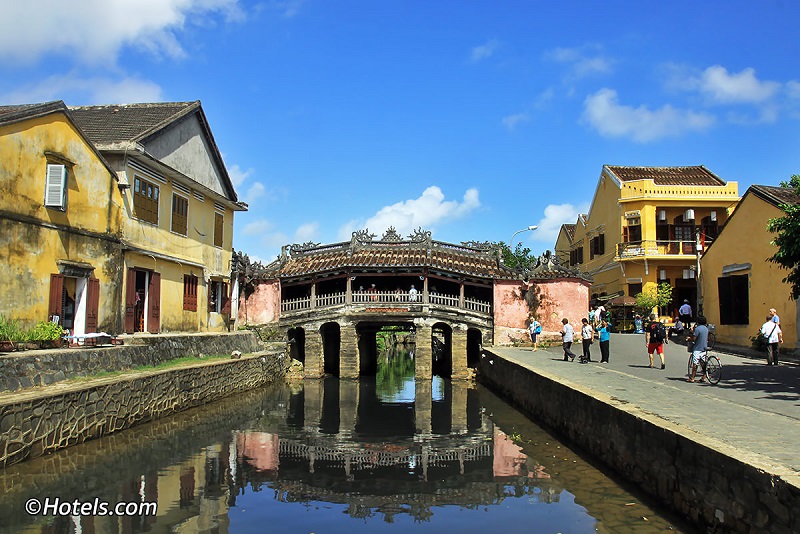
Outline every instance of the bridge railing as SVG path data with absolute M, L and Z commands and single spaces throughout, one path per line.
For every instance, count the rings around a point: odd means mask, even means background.
M 378 305 L 394 305 L 402 303 L 411 304 L 423 304 L 423 294 L 411 292 L 381 291 L 369 292 L 352 292 L 352 304 Z M 342 292 L 317 295 L 313 298 L 309 297 L 294 298 L 281 301 L 281 312 L 285 313 L 308 310 L 314 308 L 324 308 L 346 304 L 346 293 Z M 460 297 L 456 295 L 450 295 L 432 292 L 428 296 L 429 304 L 461 309 L 487 314 L 491 314 L 491 303 L 468 297 L 464 299 L 463 308 L 460 304 Z

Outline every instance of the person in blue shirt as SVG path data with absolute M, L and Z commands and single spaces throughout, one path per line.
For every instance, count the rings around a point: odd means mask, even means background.
M 607 320 L 602 320 L 600 325 L 596 329 L 599 335 L 599 343 L 601 354 L 601 358 L 600 363 L 609 363 L 610 335 L 610 329 Z
M 706 357 L 708 334 L 707 321 L 705 317 L 701 315 L 696 318 L 696 324 L 693 330 L 692 368 L 690 378 L 686 381 L 691 382 L 695 382 L 697 366 L 703 364 Z M 705 381 L 701 374 L 700 383 Z

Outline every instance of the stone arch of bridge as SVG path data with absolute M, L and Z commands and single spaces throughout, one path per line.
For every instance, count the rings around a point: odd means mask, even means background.
M 287 339 L 289 343 L 289 356 L 293 359 L 305 364 L 306 334 L 304 327 L 293 327 L 288 329 L 287 334 Z
M 466 353 L 467 367 L 473 369 L 477 369 L 480 359 L 483 342 L 483 333 L 479 329 L 471 327 L 467 329 L 467 336 Z

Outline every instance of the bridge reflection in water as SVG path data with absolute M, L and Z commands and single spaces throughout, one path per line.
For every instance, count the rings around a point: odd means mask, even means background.
M 376 377 L 355 380 L 323 379 L 253 391 L 11 467 L 0 473 L 0 532 L 56 533 L 117 532 L 371 532 L 387 522 L 416 529 L 437 529 L 569 532 L 622 531 L 655 532 L 679 529 L 483 388 L 461 381 L 413 381 L 414 369 L 406 355 L 386 356 Z M 26 499 L 49 496 L 64 500 L 158 502 L 158 516 L 29 518 L 24 512 Z

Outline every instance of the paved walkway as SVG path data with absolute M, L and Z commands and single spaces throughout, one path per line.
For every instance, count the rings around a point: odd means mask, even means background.
M 580 365 L 577 357 L 574 362 L 564 362 L 560 345 L 534 352 L 529 348 L 492 347 L 486 350 L 530 368 L 632 404 L 648 413 L 721 442 L 772 467 L 771 471 L 800 480 L 800 367 L 795 359 L 779 366 L 767 366 L 765 357 L 760 359 L 722 352 L 720 346 L 715 352 L 723 364 L 722 380 L 717 386 L 687 382 L 688 353 L 685 346 L 674 343 L 665 346 L 666 369 L 662 371 L 656 354 L 656 368 L 650 368 L 643 335 L 611 334 L 610 364 L 599 364 L 600 352 L 597 343 L 592 345 L 592 363 Z M 581 353 L 579 342 L 572 352 Z

